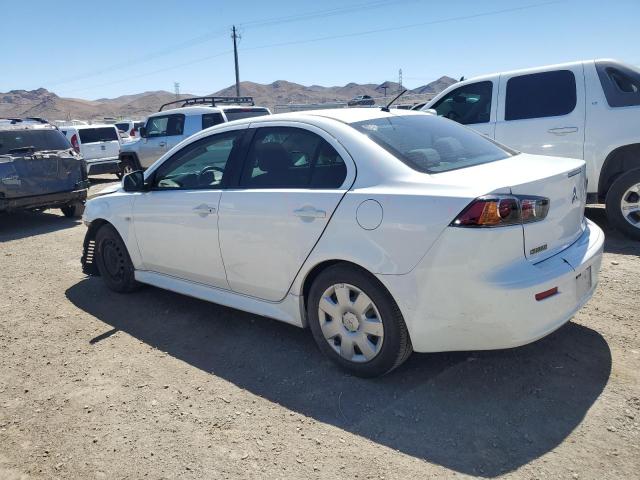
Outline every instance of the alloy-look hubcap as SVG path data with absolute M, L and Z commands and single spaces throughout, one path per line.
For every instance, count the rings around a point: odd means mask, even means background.
M 636 228 L 640 228 L 640 183 L 639 183 L 632 186 L 623 194 L 621 202 L 621 212 L 626 221 Z
M 342 357 L 347 360 L 360 363 L 370 361 L 380 352 L 384 337 L 384 326 L 378 310 L 372 300 L 359 288 L 348 284 L 335 284 L 326 289 L 321 298 L 318 308 L 319 320 L 323 335 L 331 347 Z

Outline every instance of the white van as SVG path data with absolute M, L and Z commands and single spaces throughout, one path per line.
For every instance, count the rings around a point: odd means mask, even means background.
M 640 239 L 640 69 L 614 60 L 605 59 L 575 62 L 493 74 L 462 81 L 447 88 L 424 106 L 422 110 L 433 109 L 440 115 L 469 126 L 485 136 L 524 152 L 543 155 L 584 159 L 587 165 L 588 202 L 606 202 L 606 213 L 611 224 L 633 238 Z M 569 202 L 574 192 L 567 192 Z
M 109 173 L 120 174 L 120 162 L 119 158 L 121 143 L 116 125 L 74 125 L 76 126 L 61 127 L 60 130 L 67 138 L 76 152 L 80 153 L 86 162 L 87 166 L 87 173 L 93 175 Z

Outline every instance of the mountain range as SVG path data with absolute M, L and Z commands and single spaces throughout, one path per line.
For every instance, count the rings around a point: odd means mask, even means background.
M 166 91 L 149 91 L 137 94 L 91 100 L 61 97 L 43 87 L 35 90 L 13 90 L 6 93 L 0 93 L 0 117 L 43 117 L 50 120 L 69 119 L 97 120 L 108 117 L 141 119 L 154 112 L 163 104 L 176 99 L 176 94 Z M 241 95 L 254 97 L 255 104 L 266 106 L 274 111 L 283 110 L 282 105 L 308 103 L 345 102 L 358 95 L 369 95 L 381 102 L 391 100 L 399 91 L 400 86 L 394 82 L 384 82 L 380 84 L 365 84 L 349 83 L 343 86 L 327 87 L 316 85 L 306 86 L 284 80 L 279 80 L 269 84 L 261 84 L 248 81 L 240 82 Z M 425 101 L 457 81 L 452 78 L 444 76 L 432 82 L 407 92 L 399 103 L 411 104 Z M 223 96 L 235 96 L 235 84 L 210 95 Z M 189 94 L 181 94 L 180 99 L 195 96 Z

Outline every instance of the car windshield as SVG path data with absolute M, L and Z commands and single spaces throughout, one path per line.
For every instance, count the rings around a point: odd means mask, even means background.
M 367 136 L 413 169 L 426 173 L 439 173 L 504 159 L 517 153 L 486 138 L 454 122 L 431 115 L 396 115 L 352 123 L 351 126 Z
M 35 151 L 50 150 L 63 150 L 70 149 L 71 146 L 67 139 L 58 130 L 50 129 L 27 129 L 23 130 L 10 130 L 0 131 L 0 155 L 9 153 L 10 151 L 18 149 L 27 149 Z
M 269 111 L 265 108 L 233 108 L 231 109 L 225 109 L 224 111 L 228 121 L 231 121 L 246 118 L 268 115 Z

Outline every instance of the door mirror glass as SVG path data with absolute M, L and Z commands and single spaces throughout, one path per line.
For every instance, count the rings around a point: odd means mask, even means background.
M 141 126 L 138 131 L 141 138 L 146 138 L 146 128 L 145 126 Z
M 124 191 L 129 192 L 138 192 L 143 191 L 146 189 L 144 181 L 144 175 L 142 170 L 138 170 L 128 174 L 123 177 L 122 184 Z

